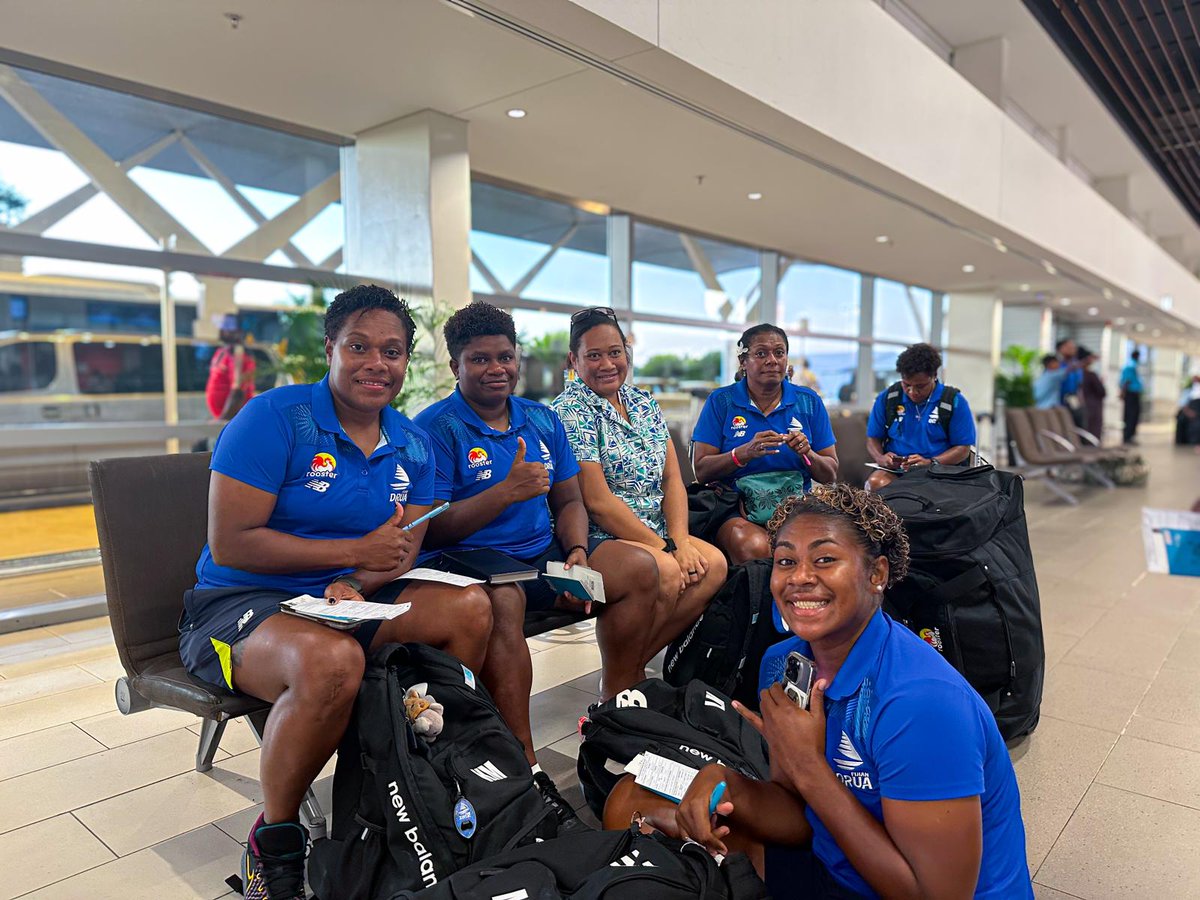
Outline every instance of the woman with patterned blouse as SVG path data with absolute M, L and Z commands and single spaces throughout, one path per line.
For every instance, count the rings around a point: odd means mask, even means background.
M 593 537 L 615 538 L 650 551 L 658 566 L 663 604 L 651 633 L 650 646 L 663 647 L 702 613 L 726 579 L 727 565 L 719 549 L 688 534 L 686 491 L 663 412 L 648 393 L 625 383 L 629 368 L 628 346 L 613 309 L 591 307 L 571 316 L 569 364 L 579 375 L 551 405 L 563 423 L 580 467 L 579 479 Z

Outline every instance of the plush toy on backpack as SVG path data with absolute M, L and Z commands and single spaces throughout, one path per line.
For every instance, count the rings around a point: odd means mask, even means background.
M 443 730 L 444 722 L 444 706 L 427 693 L 428 683 L 420 683 L 409 688 L 405 693 L 404 700 L 405 711 L 415 733 L 432 743 Z

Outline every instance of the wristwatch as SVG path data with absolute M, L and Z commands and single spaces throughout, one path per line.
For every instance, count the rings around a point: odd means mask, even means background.
M 664 544 L 663 552 L 670 553 L 676 552 L 678 548 L 673 538 L 667 537 Z
M 336 583 L 339 582 L 344 583 L 351 587 L 352 589 L 361 594 L 363 588 L 363 584 L 360 580 L 349 574 L 345 574 L 335 578 L 332 583 Z

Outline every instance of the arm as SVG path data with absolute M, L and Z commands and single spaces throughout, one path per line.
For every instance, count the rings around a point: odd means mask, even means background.
M 606 481 L 601 464 L 594 462 L 580 462 L 579 486 L 587 512 L 598 525 L 614 537 L 639 543 L 658 549 L 663 547 L 663 539 L 643 522 L 628 506 L 613 494 Z M 686 537 L 686 521 L 684 532 Z
M 361 568 L 357 569 L 351 574 L 363 584 L 362 594 L 368 597 L 380 588 L 402 576 L 411 569 L 419 553 L 429 522 L 427 521 L 405 532 L 409 537 L 409 546 L 396 567 L 386 572 L 376 572 Z M 407 525 L 432 509 L 432 505 L 410 505 L 404 508 L 401 526 Z
M 554 519 L 556 535 L 564 550 L 574 547 L 586 547 L 588 542 L 588 517 L 579 484 L 579 478 L 574 476 L 557 482 L 550 488 L 548 497 L 550 509 Z M 576 550 L 568 554 L 567 563 L 572 564 L 578 562 L 586 564 L 586 549 L 582 551 Z M 581 552 L 584 559 L 576 560 L 571 558 Z
M 830 483 L 836 480 L 838 465 L 836 445 L 832 443 L 819 452 L 813 450 L 806 436 L 801 432 L 786 434 L 785 442 L 802 460 L 807 457 L 809 470 L 813 479 L 822 483 Z
M 698 441 L 693 442 L 693 461 L 697 479 L 702 483 L 712 482 L 734 473 L 751 461 L 779 452 L 779 448 L 784 442 L 784 437 L 773 431 L 762 431 L 755 434 L 751 440 L 726 452 L 721 452 L 716 446 Z
M 884 452 L 882 442 L 879 438 L 871 437 L 867 437 L 867 451 L 872 461 L 879 465 L 889 468 L 899 468 L 903 460 L 894 453 Z
M 942 453 L 934 457 L 932 461 L 945 465 L 955 465 L 962 462 L 969 457 L 971 450 L 970 445 L 960 445 L 958 446 L 952 446 Z
M 681 834 L 702 844 L 711 851 L 725 854 L 729 852 L 722 839 L 735 830 L 739 836 L 758 842 L 794 846 L 811 841 L 812 831 L 805 817 L 805 806 L 803 800 L 780 783 L 755 781 L 719 764 L 711 764 L 702 769 L 694 779 L 676 811 L 676 823 Z M 715 815 L 710 814 L 710 802 L 714 788 L 724 780 L 726 789 Z M 724 823 L 713 824 L 718 816 L 724 819 Z

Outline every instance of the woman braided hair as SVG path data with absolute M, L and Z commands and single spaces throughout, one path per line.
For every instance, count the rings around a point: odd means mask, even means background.
M 774 552 L 779 533 L 788 522 L 803 515 L 816 515 L 844 520 L 852 526 L 859 543 L 870 560 L 882 556 L 888 560 L 889 570 L 886 587 L 890 587 L 904 578 L 908 571 L 909 555 L 909 541 L 900 518 L 879 496 L 843 483 L 836 483 L 831 485 L 814 485 L 812 490 L 806 494 L 789 496 L 779 506 L 767 524 L 767 532 Z

